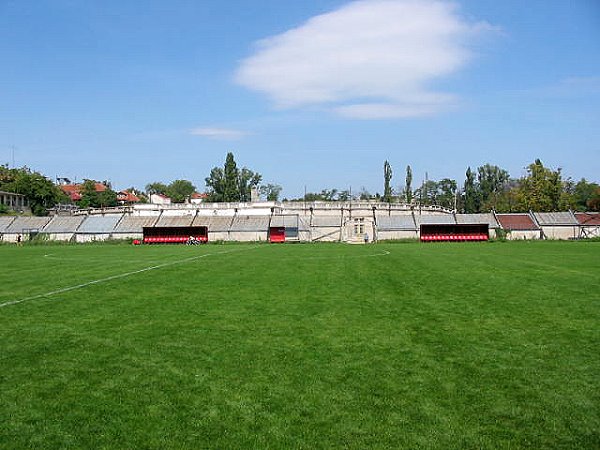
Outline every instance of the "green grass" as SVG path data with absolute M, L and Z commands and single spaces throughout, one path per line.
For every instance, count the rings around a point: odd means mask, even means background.
M 529 448 L 600 449 L 600 242 L 501 242 L 460 244 L 296 245 L 125 246 L 113 245 L 0 247 L 0 304 L 30 297 L 154 266 L 162 267 L 0 307 L 0 448 L 276 448 L 410 448 L 469 449 Z

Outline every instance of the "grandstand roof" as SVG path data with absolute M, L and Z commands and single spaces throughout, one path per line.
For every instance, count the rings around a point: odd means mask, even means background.
M 503 229 L 508 230 L 524 230 L 538 230 L 539 228 L 528 214 L 496 214 L 498 220 Z
M 499 228 L 500 225 L 492 213 L 482 213 L 478 214 L 456 214 L 456 224 L 487 224 L 491 228 Z
M 15 219 L 5 230 L 6 233 L 22 233 L 26 229 L 41 229 L 50 221 L 49 217 L 20 216 L 18 215 Z
M 85 216 L 55 216 L 50 221 L 45 227 L 43 231 L 46 233 L 70 233 L 75 232 L 85 218 Z
M 600 213 L 596 212 L 586 212 L 584 213 L 574 213 L 575 216 L 579 224 L 589 226 L 600 226 Z
M 533 214 L 537 222 L 542 226 L 547 225 L 578 225 L 577 219 L 569 212 L 534 212 Z
M 376 216 L 377 229 L 381 230 L 416 230 L 416 225 L 412 214 L 407 214 L 405 215 L 390 216 L 386 215 Z

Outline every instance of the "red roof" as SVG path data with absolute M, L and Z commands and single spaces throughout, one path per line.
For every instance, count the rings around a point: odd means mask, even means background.
M 139 197 L 138 197 L 134 194 L 128 191 L 124 190 L 125 191 L 120 191 L 117 195 L 117 200 L 120 201 L 128 203 L 135 203 L 140 201 Z
M 580 225 L 587 225 L 596 226 L 600 225 L 600 213 L 595 212 L 592 212 L 588 213 L 574 213 L 574 214 L 578 221 Z
M 75 193 L 80 193 L 83 188 L 83 184 L 68 184 L 66 185 L 61 185 L 59 186 L 62 191 L 68 195 Z M 97 182 L 93 184 L 96 192 L 103 192 L 107 190 L 107 186 L 102 183 Z
M 192 200 L 193 199 L 204 199 L 208 198 L 208 195 L 205 193 L 198 193 L 196 192 L 191 195 Z
M 536 225 L 528 214 L 497 214 L 497 218 L 503 229 L 508 230 L 539 230 L 538 226 Z

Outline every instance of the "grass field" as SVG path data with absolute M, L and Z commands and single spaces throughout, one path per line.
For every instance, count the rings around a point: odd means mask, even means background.
M 590 449 L 600 449 L 600 242 L 500 242 L 482 243 L 344 245 L 340 244 L 163 246 L 96 245 L 0 247 L 0 448 L 297 448 Z

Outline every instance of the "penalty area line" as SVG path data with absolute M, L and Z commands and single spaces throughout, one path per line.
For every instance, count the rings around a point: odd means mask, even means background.
M 0 303 L 0 308 L 18 304 L 25 302 L 48 297 L 67 292 L 110 281 L 127 277 L 134 275 L 175 265 L 183 264 L 201 259 L 209 256 L 213 256 L 253 249 L 258 247 L 250 247 L 250 248 L 203 254 L 179 260 L 156 265 L 128 272 L 114 275 L 63 288 L 37 295 L 16 300 Z

